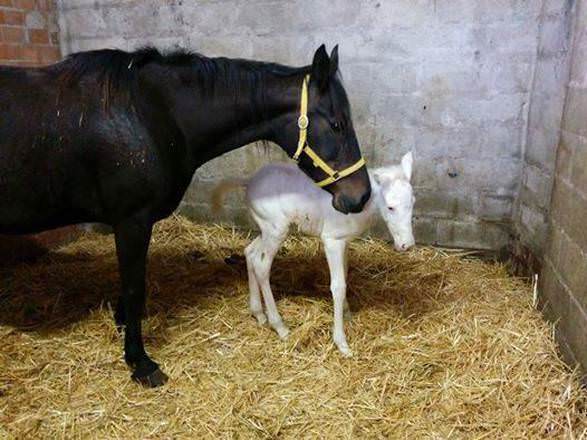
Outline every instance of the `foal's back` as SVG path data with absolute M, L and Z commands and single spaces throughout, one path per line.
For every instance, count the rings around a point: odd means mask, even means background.
M 247 202 L 254 219 L 262 230 L 274 229 L 278 233 L 293 224 L 303 233 L 316 236 L 355 235 L 360 234 L 366 227 L 366 219 L 371 216 L 369 201 L 362 213 L 345 215 L 335 210 L 332 205 L 332 196 L 318 187 L 296 166 L 292 164 L 279 163 L 268 165 L 260 169 L 249 181 L 247 187 Z

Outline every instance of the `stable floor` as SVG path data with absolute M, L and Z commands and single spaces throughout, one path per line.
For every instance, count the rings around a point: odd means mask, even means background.
M 467 253 L 420 247 L 402 255 L 380 240 L 357 240 L 350 249 L 349 300 L 354 319 L 345 327 L 354 358 L 342 358 L 331 342 L 332 308 L 327 267 L 318 240 L 290 237 L 274 264 L 272 283 L 281 314 L 292 331 L 288 341 L 282 341 L 267 327 L 259 327 L 248 314 L 246 269 L 240 258 L 227 265 L 225 257 L 242 252 L 252 235 L 220 226 L 194 224 L 179 217 L 159 224 L 152 240 L 148 280 L 150 296 L 144 334 L 148 351 L 170 377 L 168 385 L 158 389 L 142 389 L 130 380 L 130 373 L 122 359 L 122 339 L 114 325 L 109 303 L 115 300 L 119 288 L 113 237 L 91 233 L 33 263 L 0 268 L 0 438 L 469 438 L 579 438 L 587 436 L 587 394 L 572 371 L 558 357 L 552 329 L 535 309 L 531 285 L 509 276 L 502 265 L 480 261 Z

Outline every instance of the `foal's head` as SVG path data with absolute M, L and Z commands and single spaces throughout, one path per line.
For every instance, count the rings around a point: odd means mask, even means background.
M 307 145 L 333 170 L 342 171 L 357 164 L 362 157 L 352 122 L 349 102 L 338 74 L 338 45 L 334 49 L 329 57 L 323 44 L 315 53 L 311 67 L 307 69 L 310 76 L 308 87 L 307 130 Z M 332 203 L 335 209 L 346 214 L 360 212 L 369 198 L 371 189 L 366 169 L 363 165 L 351 174 L 323 187 L 327 191 L 333 195 Z M 297 150 L 300 131 L 298 124 L 300 110 L 298 105 L 285 119 L 276 132 L 277 142 L 288 151 L 293 153 Z M 315 166 L 314 162 L 310 156 L 304 152 L 299 155 L 299 167 L 313 180 L 318 183 L 329 176 L 319 167 Z M 300 81 L 297 102 L 300 102 L 302 85 Z
M 415 244 L 412 227 L 412 215 L 415 199 L 410 181 L 412 173 L 413 157 L 410 151 L 401 159 L 401 165 L 396 165 L 379 168 L 373 171 L 373 178 L 375 185 L 379 187 L 377 202 L 380 211 L 394 240 L 395 247 L 398 251 L 402 251 L 406 250 Z

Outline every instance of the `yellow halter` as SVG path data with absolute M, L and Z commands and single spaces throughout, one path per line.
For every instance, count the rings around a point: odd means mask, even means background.
M 330 177 L 315 183 L 320 187 L 324 187 L 333 183 L 355 172 L 365 165 L 365 161 L 362 156 L 356 163 L 341 171 L 337 171 L 333 169 L 319 157 L 319 155 L 307 144 L 307 129 L 309 124 L 309 120 L 307 115 L 308 97 L 308 86 L 310 75 L 306 75 L 303 81 L 302 86 L 300 109 L 300 115 L 298 119 L 299 135 L 298 147 L 292 159 L 298 161 L 302 152 L 306 153 L 312 160 L 314 166 L 319 168 Z

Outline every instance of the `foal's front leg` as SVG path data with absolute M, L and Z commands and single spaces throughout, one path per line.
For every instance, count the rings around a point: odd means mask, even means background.
M 344 356 L 348 357 L 352 356 L 352 352 L 349 347 L 346 338 L 344 330 L 344 312 L 346 300 L 346 278 L 345 263 L 346 241 L 338 239 L 324 239 L 324 246 L 330 272 L 331 279 L 330 288 L 333 296 L 334 312 L 333 339 L 339 350 Z
M 114 229 L 122 288 L 122 295 L 117 309 L 124 312 L 125 336 L 125 360 L 134 370 L 132 378 L 141 384 L 152 387 L 163 385 L 167 380 L 167 376 L 160 370 L 158 365 L 149 358 L 144 349 L 142 337 L 141 323 L 145 302 L 145 290 L 146 258 L 153 224 L 142 219 L 129 219 L 118 224 Z

